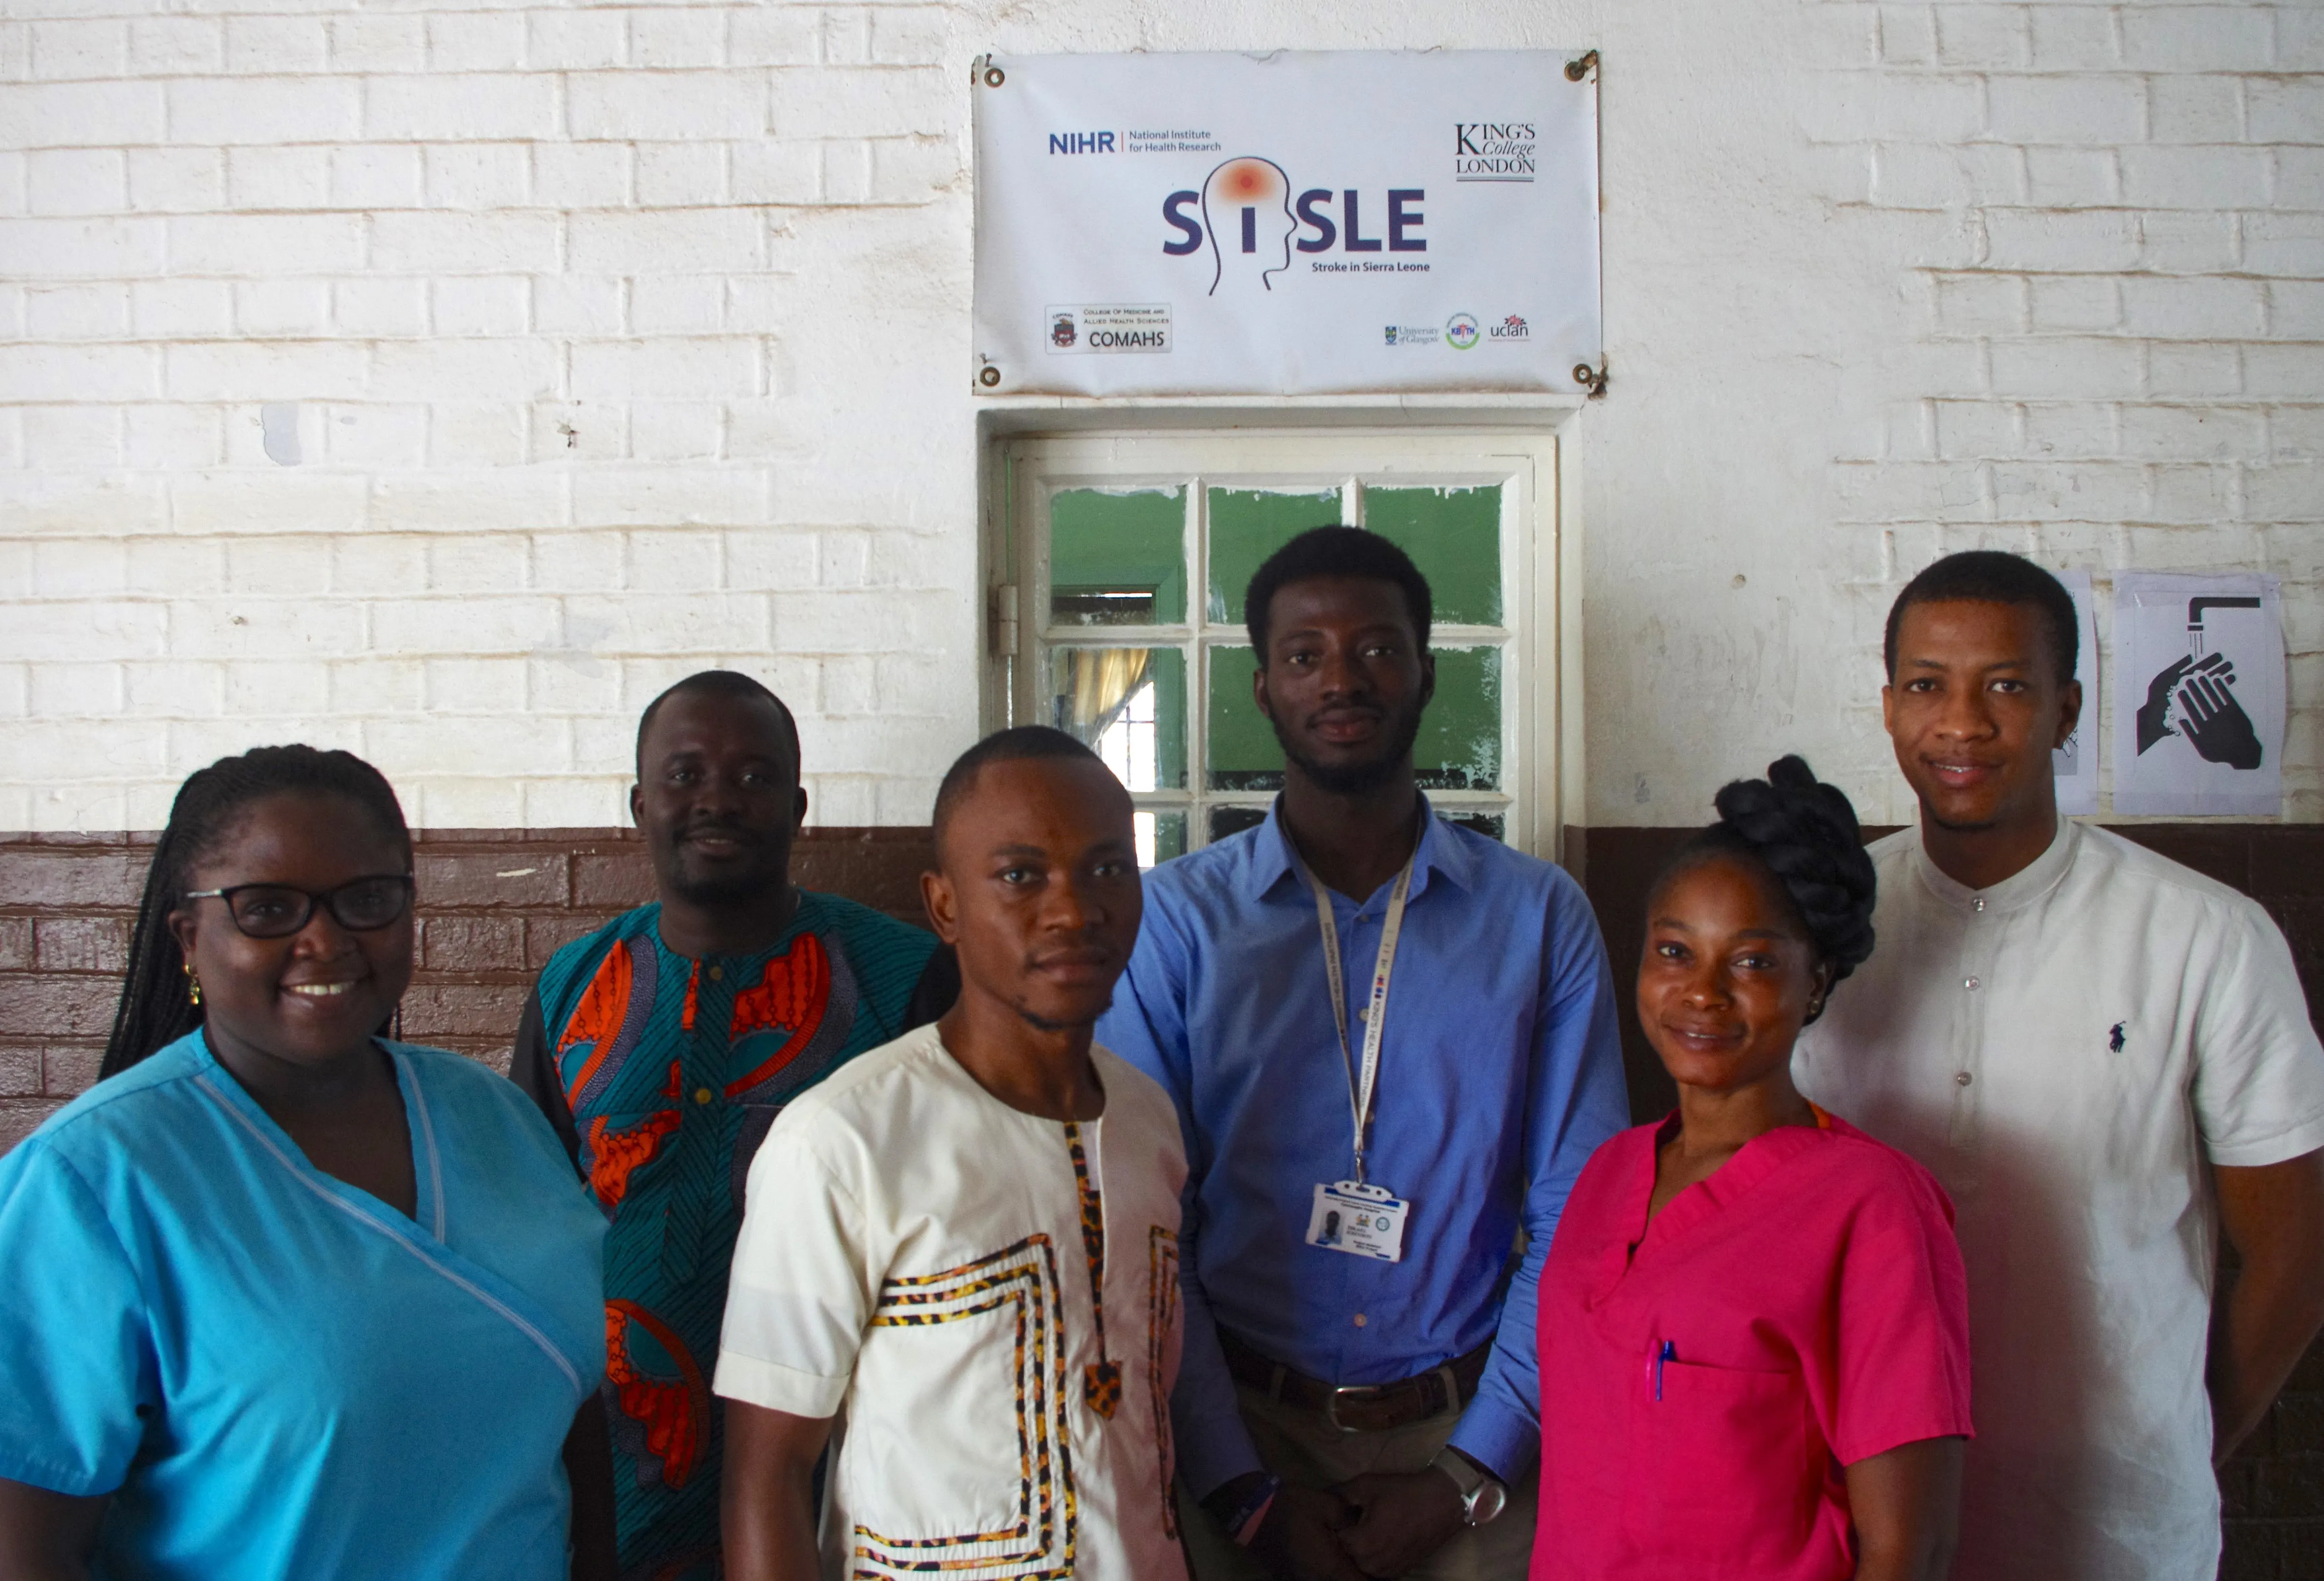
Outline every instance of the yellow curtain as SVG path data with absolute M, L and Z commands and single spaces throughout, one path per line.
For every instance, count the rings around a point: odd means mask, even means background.
M 1076 649 L 1069 652 L 1068 692 L 1063 700 L 1066 729 L 1081 739 L 1093 740 L 1110 726 L 1145 680 L 1149 666 L 1149 651 L 1142 649 Z

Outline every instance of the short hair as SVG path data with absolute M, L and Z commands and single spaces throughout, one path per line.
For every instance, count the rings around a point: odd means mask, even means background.
M 2079 657 L 2079 621 L 2071 596 L 2052 573 L 2022 556 L 1997 550 L 1970 550 L 1950 555 L 1932 563 L 1912 578 L 1893 604 L 1886 621 L 1884 646 L 1885 670 L 1893 683 L 1897 671 L 1899 637 L 1904 612 L 1914 605 L 1960 601 L 1993 603 L 2034 607 L 2046 625 L 2058 681 L 2062 684 L 2074 680 Z
M 1102 759 L 1088 745 L 1068 733 L 1049 726 L 1032 725 L 1010 727 L 991 733 L 967 749 L 955 760 L 940 782 L 932 814 L 932 835 L 940 851 L 946 825 L 973 790 L 982 768 L 995 763 L 1050 760 L 1084 760 L 1104 766 Z
M 754 678 L 734 670 L 711 670 L 695 673 L 671 684 L 649 703 L 640 717 L 635 745 L 636 770 L 641 779 L 643 772 L 643 745 L 651 724 L 664 703 L 678 694 L 764 700 L 776 709 L 795 773 L 802 768 L 799 738 L 795 718 L 786 704 L 772 691 Z
M 1402 591 L 1421 649 L 1428 647 L 1433 618 L 1433 599 L 1429 583 L 1407 554 L 1387 537 L 1359 528 L 1328 524 L 1299 533 L 1271 554 L 1251 577 L 1245 592 L 1246 624 L 1259 667 L 1264 668 L 1270 627 L 1270 608 L 1273 596 L 1286 584 L 1319 578 L 1359 578 L 1390 582 Z
M 1851 803 L 1838 787 L 1818 781 L 1807 763 L 1794 754 L 1770 764 L 1767 780 L 1739 780 L 1725 785 L 1713 799 L 1720 820 L 1693 836 L 1674 855 L 1648 892 L 1657 894 L 1681 872 L 1720 855 L 1739 855 L 1766 869 L 1788 899 L 1820 957 L 1833 966 L 1835 984 L 1871 955 L 1876 938 L 1872 921 L 1877 878 Z

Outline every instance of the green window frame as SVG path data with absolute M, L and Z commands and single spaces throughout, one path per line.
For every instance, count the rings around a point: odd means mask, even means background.
M 1264 557 L 1298 531 L 1334 522 L 1383 532 L 1411 553 L 1433 586 L 1438 689 L 1415 751 L 1423 785 L 1438 810 L 1539 855 L 1557 855 L 1564 673 L 1561 590 L 1556 439 L 1545 433 L 1349 431 L 1317 433 L 1079 434 L 1002 440 L 991 593 L 993 723 L 1052 723 L 1091 741 L 1126 780 L 1139 810 L 1141 858 L 1163 861 L 1259 820 L 1280 785 L 1280 750 L 1250 696 L 1252 657 L 1240 605 L 1243 586 Z

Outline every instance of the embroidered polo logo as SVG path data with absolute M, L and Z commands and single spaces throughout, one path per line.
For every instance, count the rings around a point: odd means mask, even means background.
M 2124 1050 L 2126 1042 L 2126 1022 L 2116 1022 L 2111 1029 L 2109 1035 L 2109 1049 L 2111 1052 L 2119 1053 Z

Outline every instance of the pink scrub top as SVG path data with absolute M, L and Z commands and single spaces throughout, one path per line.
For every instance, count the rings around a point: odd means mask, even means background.
M 1853 1576 L 1858 1559 L 1842 1466 L 1920 1439 L 1971 1433 L 1966 1284 L 1949 1200 L 1930 1173 L 1905 1155 L 1820 1112 L 1818 1127 L 1782 1126 L 1749 1142 L 1712 1176 L 1680 1192 L 1648 1223 L 1658 1144 L 1675 1133 L 1678 1117 L 1620 1133 L 1597 1151 L 1576 1179 L 1539 1281 L 1538 1338 L 1544 1437 L 1540 1510 L 1531 1581 L 1726 1577 L 1814 1581 Z

